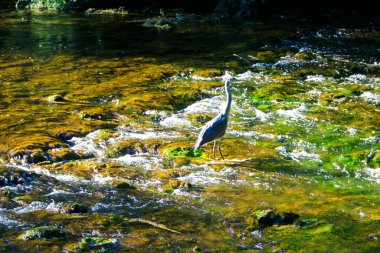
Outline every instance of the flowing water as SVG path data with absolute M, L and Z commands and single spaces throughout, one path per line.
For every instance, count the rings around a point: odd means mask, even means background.
M 6 252 L 105 252 L 196 252 L 199 248 L 203 252 L 380 252 L 380 220 L 380 36 L 378 27 L 319 26 L 287 21 L 254 21 L 241 24 L 210 22 L 182 22 L 168 30 L 142 26 L 136 16 L 95 16 L 1 12 L 0 17 L 0 197 L 0 250 Z M 226 160 L 212 160 L 212 144 L 207 145 L 194 154 L 186 147 L 192 147 L 203 124 L 217 114 L 225 99 L 222 78 L 225 70 L 234 72 L 239 80 L 232 85 L 233 102 L 228 130 L 222 141 L 222 149 Z M 268 209 L 299 214 L 299 219 L 292 224 L 255 227 L 252 214 Z M 66 233 L 65 238 L 23 240 L 19 236 L 29 228 L 54 225 Z M 88 237 L 108 240 L 104 248 L 84 245 L 83 240 Z M 84 210 L 66 208 L 71 204 L 85 206 Z

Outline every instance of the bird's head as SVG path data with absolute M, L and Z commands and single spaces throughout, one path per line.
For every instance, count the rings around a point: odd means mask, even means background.
M 226 81 L 231 82 L 237 81 L 237 80 L 230 72 L 226 71 L 224 75 L 222 76 L 222 80 L 226 82 Z

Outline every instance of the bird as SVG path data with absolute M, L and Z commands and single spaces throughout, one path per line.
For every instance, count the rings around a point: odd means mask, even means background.
M 231 95 L 230 86 L 231 83 L 237 80 L 232 74 L 226 71 L 224 76 L 222 77 L 226 85 L 224 85 L 227 98 L 226 100 L 226 104 L 223 110 L 216 116 L 211 120 L 204 125 L 202 129 L 194 146 L 193 147 L 194 151 L 198 149 L 208 142 L 214 141 L 213 150 L 213 161 L 215 158 L 215 150 L 217 139 L 218 141 L 218 150 L 223 160 L 225 159 L 221 151 L 219 139 L 225 134 L 227 128 L 232 99 Z

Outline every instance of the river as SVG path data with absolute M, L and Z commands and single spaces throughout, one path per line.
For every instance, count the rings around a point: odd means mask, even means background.
M 379 252 L 380 222 L 380 126 L 380 36 L 378 27 L 358 27 L 339 25 L 319 25 L 289 20 L 255 20 L 243 23 L 219 22 L 200 17 L 185 19 L 169 27 L 147 27 L 137 14 L 121 15 L 34 14 L 2 11 L 0 19 L 0 252 L 189 252 Z M 218 113 L 225 100 L 222 78 L 225 70 L 232 72 L 239 80 L 231 85 L 233 100 L 229 125 L 221 144 L 225 159 L 212 159 L 212 144 L 207 145 L 194 154 L 191 149 L 203 124 Z M 25 230 L 50 225 L 65 235 L 40 233 L 40 238 L 25 240 Z M 296 219 L 285 223 L 284 213 L 296 215 Z M 263 221 L 269 214 L 275 217 L 272 223 Z

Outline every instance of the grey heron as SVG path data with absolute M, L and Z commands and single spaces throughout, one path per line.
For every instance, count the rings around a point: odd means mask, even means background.
M 223 78 L 225 85 L 225 90 L 227 98 L 226 100 L 226 104 L 224 108 L 218 115 L 208 122 L 206 124 L 202 129 L 195 144 L 192 149 L 197 150 L 203 145 L 212 141 L 214 141 L 213 150 L 213 159 L 215 159 L 215 149 L 217 140 L 223 136 L 226 131 L 229 118 L 229 114 L 231 106 L 232 99 L 231 95 L 230 86 L 231 82 L 238 80 L 230 74 L 227 70 Z M 218 141 L 218 150 L 223 160 L 225 159 L 221 151 L 220 145 L 220 141 Z

